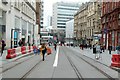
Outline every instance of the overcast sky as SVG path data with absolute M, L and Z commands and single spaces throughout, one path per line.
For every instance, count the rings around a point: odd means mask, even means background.
M 46 22 L 48 16 L 50 16 L 48 15 L 52 16 L 52 5 L 57 2 L 62 2 L 60 1 L 65 2 L 88 2 L 90 0 L 44 0 L 44 18 L 45 18 L 44 22 Z M 46 23 L 44 24 L 46 27 Z

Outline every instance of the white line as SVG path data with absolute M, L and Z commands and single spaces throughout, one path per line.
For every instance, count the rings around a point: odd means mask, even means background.
M 57 67 L 58 61 L 58 56 L 59 50 L 59 46 L 58 46 L 56 54 L 55 59 L 53 66 L 53 67 Z

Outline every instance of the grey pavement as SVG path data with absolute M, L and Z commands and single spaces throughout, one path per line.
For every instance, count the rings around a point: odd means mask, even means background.
M 112 51 L 110 55 L 108 50 L 105 50 L 105 52 L 103 52 L 100 54 L 101 58 L 97 60 L 99 62 L 105 65 L 110 66 L 112 61 L 111 62 L 112 54 L 117 54 L 117 51 Z M 93 54 L 93 49 L 86 49 L 82 50 L 78 47 L 68 47 L 70 48 L 76 52 L 81 53 L 83 55 L 93 59 L 96 60 L 95 58 L 95 54 Z
M 80 58 L 78 57 L 81 57 L 88 61 L 93 65 L 97 66 L 100 70 L 101 69 L 114 78 L 116 78 L 118 77 L 117 73 L 118 75 L 117 71 L 116 71 L 97 62 L 92 60 L 92 59 L 86 57 L 80 53 L 78 48 L 67 47 L 63 47 L 63 46 L 59 48 L 60 50 L 59 49 L 58 63 L 57 67 L 55 67 L 53 66 L 57 50 L 56 52 L 53 48 L 52 46 L 52 53 L 51 55 L 47 55 L 45 59 L 45 61 L 40 61 L 43 59 L 39 56 L 41 55 L 31 55 L 34 57 L 29 57 L 22 59 L 20 59 L 16 61 L 11 64 L 7 65 L 5 65 L 3 69 L 6 69 L 18 63 L 19 62 L 23 61 L 29 58 L 30 59 L 26 61 L 18 65 L 17 65 L 10 69 L 4 72 L 3 73 L 3 77 L 6 78 L 20 78 L 24 76 L 29 70 L 31 72 L 29 73 L 24 77 L 27 78 L 78 78 L 78 75 L 77 77 L 76 72 L 70 63 L 70 62 L 67 57 L 68 56 L 81 74 L 83 78 L 105 78 L 107 77 L 93 67 L 91 66 Z M 35 68 L 34 66 L 38 63 L 38 64 Z M 87 52 L 89 52 L 88 50 Z M 76 51 L 78 52 L 75 52 Z

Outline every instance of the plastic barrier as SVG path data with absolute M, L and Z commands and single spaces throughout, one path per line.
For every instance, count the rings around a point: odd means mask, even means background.
M 24 54 L 33 52 L 34 49 L 38 49 L 37 48 L 36 46 L 23 46 L 21 47 L 10 49 L 7 50 L 7 54 L 6 59 L 10 59 L 18 56 Z
M 22 54 L 26 54 L 26 47 L 24 46 L 22 47 L 21 48 L 21 52 Z
M 6 59 L 10 59 L 16 57 L 16 53 L 14 47 L 13 49 L 9 49 L 7 50 L 8 54 L 7 53 Z
M 15 48 L 16 56 L 22 55 L 21 54 L 21 47 L 17 47 L 19 48 Z
M 52 52 L 51 48 L 47 47 L 47 55 L 50 55 Z
M 112 56 L 112 60 L 111 67 L 115 67 L 120 68 L 120 54 L 113 54 Z
M 29 52 L 31 52 L 31 46 L 29 46 Z
M 28 54 L 29 50 L 29 46 L 26 46 L 26 51 Z

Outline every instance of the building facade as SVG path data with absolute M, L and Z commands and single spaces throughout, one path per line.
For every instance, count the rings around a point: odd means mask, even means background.
M 44 1 L 43 0 L 41 1 L 41 5 L 40 16 L 40 27 L 43 28 L 44 26 Z
M 86 30 L 87 34 L 86 32 L 87 42 L 89 44 L 95 44 L 100 42 L 101 34 L 101 28 L 102 30 L 101 23 L 101 17 L 100 19 L 101 15 L 101 6 L 102 6 L 101 2 L 93 1 L 95 2 L 90 2 L 88 3 L 88 7 L 87 22 L 87 26 Z
M 17 0 L 14 2 L 15 1 L 11 2 L 1 2 L 4 0 L 1 0 L 0 3 L 0 30 L 2 26 L 2 30 L 0 32 L 2 31 L 2 33 L 1 38 L 5 40 L 7 45 L 7 48 L 10 48 L 11 46 L 13 47 L 17 47 L 18 45 L 19 40 L 22 39 L 24 41 L 25 45 L 32 45 L 34 41 L 35 37 L 34 36 L 34 32 L 37 32 L 35 31 L 36 29 L 35 30 L 36 22 L 36 13 L 35 9 L 36 7 L 36 3 L 32 1 L 33 2 L 21 0 Z
M 88 8 L 88 4 L 86 3 L 87 4 L 82 4 L 84 5 L 80 7 L 80 13 L 78 19 L 78 27 L 79 25 L 78 29 L 78 33 L 77 33 L 80 41 L 81 43 L 86 44 L 86 39 L 87 31 L 86 33 L 87 25 L 87 17 L 88 11 L 87 13 Z M 82 40 L 82 41 L 81 42 L 81 40 Z
M 52 24 L 53 28 L 57 30 L 59 34 L 58 36 L 59 40 L 63 40 L 63 37 L 66 37 L 65 36 L 66 22 L 70 20 L 74 19 L 74 15 L 75 13 L 79 8 L 79 4 L 77 3 L 71 3 L 57 2 L 59 3 L 55 3 L 53 6 L 53 15 Z M 62 37 L 60 36 L 64 36 Z
M 74 31 L 74 35 L 76 35 L 76 39 L 78 40 L 80 44 L 92 44 L 92 45 L 98 42 L 99 42 L 101 35 L 101 25 L 100 21 L 102 20 L 100 20 L 101 14 L 101 3 L 96 1 L 92 2 L 83 3 L 80 7 L 79 11 L 75 14 L 74 18 L 75 22 L 74 27 L 75 25 Z
M 73 44 L 74 34 L 74 20 L 74 19 L 67 22 L 66 23 L 66 37 L 65 38 L 67 43 L 72 42 Z
M 102 35 L 101 44 L 102 42 L 106 49 L 107 48 L 109 47 L 107 46 L 112 46 L 112 49 L 115 50 L 116 49 L 116 45 L 117 47 L 120 43 L 120 1 L 116 2 L 103 2 L 102 5 L 102 15 L 101 19 L 102 23 Z

